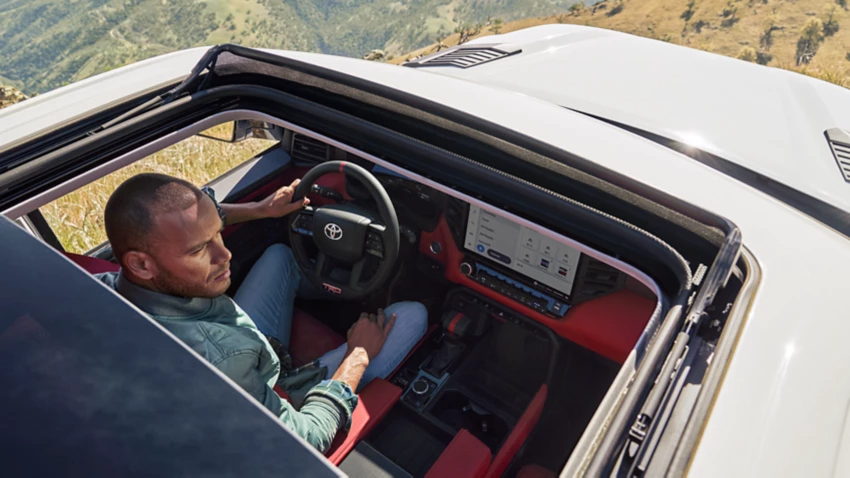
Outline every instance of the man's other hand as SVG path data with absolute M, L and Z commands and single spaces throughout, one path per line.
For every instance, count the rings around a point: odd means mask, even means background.
M 384 344 L 386 339 L 396 320 L 396 315 L 392 314 L 388 320 L 383 309 L 379 309 L 377 314 L 362 313 L 359 319 L 348 331 L 348 352 L 349 354 L 357 348 L 362 348 L 366 353 L 370 360 L 377 356 Z
M 285 216 L 304 207 L 309 204 L 309 199 L 305 196 L 302 200 L 295 202 L 291 202 L 296 188 L 300 182 L 300 179 L 295 179 L 290 185 L 282 187 L 258 203 L 263 211 L 263 216 L 270 218 L 277 218 Z

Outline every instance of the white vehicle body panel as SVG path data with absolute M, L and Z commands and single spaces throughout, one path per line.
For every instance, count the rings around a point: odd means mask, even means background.
M 521 93 L 651 132 L 695 147 L 748 168 L 846 211 L 850 211 L 850 185 L 844 179 L 823 134 L 829 128 L 850 129 L 850 95 L 846 89 L 799 74 L 676 45 L 612 31 L 574 25 L 549 25 L 496 36 L 482 37 L 468 43 L 505 43 L 522 47 L 522 53 L 467 69 L 452 67 L 431 67 L 427 70 Z
M 298 52 L 275 52 L 285 56 L 347 73 L 425 98 L 487 120 L 571 152 L 676 197 L 732 220 L 740 227 L 745 244 L 759 261 L 763 275 L 691 466 L 690 476 L 830 476 L 836 468 L 841 450 L 850 446 L 841 442 L 850 398 L 850 379 L 846 373 L 850 350 L 846 345 L 850 329 L 846 308 L 847 287 L 843 272 L 850 269 L 850 243 L 848 239 L 789 206 L 689 158 L 604 123 L 538 99 L 414 69 L 345 58 Z M 109 73 L 110 83 L 121 84 L 127 75 L 149 75 L 159 81 L 187 74 L 195 62 L 187 56 L 180 68 L 169 64 L 167 73 L 120 69 Z M 84 113 L 83 100 L 96 94 L 99 80 L 75 89 L 60 89 L 50 101 L 79 107 L 75 114 Z M 687 111 L 676 112 L 673 105 L 664 105 L 662 111 L 671 111 L 670 127 L 701 133 L 698 122 L 687 122 Z M 28 129 L 48 128 L 49 102 L 42 99 Z M 25 102 L 0 114 L 0 132 L 12 125 Z M 748 103 L 741 103 L 730 117 L 747 117 Z M 779 143 L 790 126 L 762 132 L 763 137 L 772 131 Z M 742 142 L 750 136 L 743 134 L 739 154 L 755 150 Z M 124 89 L 125 96 L 145 88 L 139 84 Z M 584 46 L 578 42 L 568 47 L 579 51 Z M 151 69 L 166 67 L 153 61 Z M 755 159 L 752 166 L 768 167 Z M 624 97 L 627 92 L 611 92 Z M 712 55 L 703 61 L 715 61 Z
M 72 119 L 81 114 L 104 107 L 141 92 L 173 83 L 185 77 L 208 49 L 203 47 L 163 55 L 107 72 L 26 100 L 22 102 L 0 110 L 0 147 L 13 143 L 35 133 L 61 124 Z

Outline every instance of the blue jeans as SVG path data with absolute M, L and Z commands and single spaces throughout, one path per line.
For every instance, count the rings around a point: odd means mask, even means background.
M 308 299 L 332 299 L 330 295 L 319 289 L 303 277 L 291 250 L 286 245 L 276 244 L 268 248 L 252 268 L 233 298 L 248 315 L 263 334 L 275 337 L 288 347 L 290 342 L 294 300 L 296 296 Z M 376 377 L 385 378 L 402 362 L 412 348 L 424 335 L 427 328 L 427 309 L 419 302 L 399 302 L 385 308 L 386 315 L 396 314 L 396 321 L 378 355 L 372 359 L 360 383 L 360 389 Z M 321 365 L 327 367 L 327 378 L 331 377 L 339 367 L 347 351 L 347 343 L 327 353 L 319 359 Z

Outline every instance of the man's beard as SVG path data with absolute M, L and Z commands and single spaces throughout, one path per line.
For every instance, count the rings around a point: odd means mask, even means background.
M 229 286 L 231 282 L 229 278 L 225 281 L 219 282 L 211 282 L 194 283 L 188 282 L 175 276 L 165 269 L 160 268 L 157 277 L 152 281 L 158 290 L 166 294 L 179 297 L 190 298 L 214 298 L 223 294 Z M 215 286 L 220 285 L 221 291 Z

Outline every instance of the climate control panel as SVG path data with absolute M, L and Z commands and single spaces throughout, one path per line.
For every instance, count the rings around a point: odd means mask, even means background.
M 550 317 L 559 319 L 564 317 L 570 306 L 565 300 L 532 287 L 480 262 L 466 261 L 460 264 L 460 272 L 482 285 L 525 306 Z

